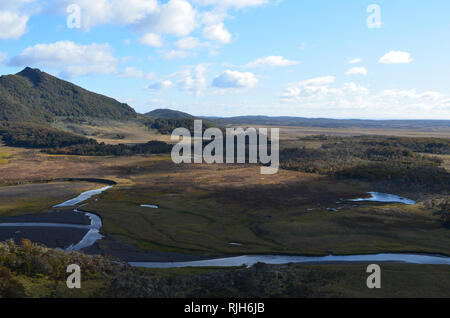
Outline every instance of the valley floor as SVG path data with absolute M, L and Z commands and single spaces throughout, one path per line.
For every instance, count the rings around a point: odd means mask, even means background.
M 36 150 L 0 147 L 3 160 L 0 165 L 0 223 L 29 221 L 37 218 L 58 223 L 86 224 L 87 220 L 81 216 L 74 216 L 68 209 L 52 209 L 53 205 L 74 197 L 81 192 L 103 186 L 94 182 L 47 182 L 61 178 L 92 178 L 112 180 L 117 183 L 113 188 L 86 202 L 82 210 L 98 214 L 103 220 L 102 234 L 106 237 L 87 250 L 86 253 L 107 255 L 127 261 L 180 261 L 230 255 L 257 254 L 292 254 L 303 255 L 362 254 L 388 252 L 411 252 L 450 255 L 450 233 L 435 214 L 437 203 L 447 197 L 402 190 L 395 193 L 418 201 L 418 205 L 389 204 L 345 201 L 365 196 L 366 192 L 373 190 L 368 183 L 334 179 L 316 174 L 282 170 L 276 176 L 261 176 L 258 167 L 249 165 L 174 165 L 168 155 L 120 157 L 88 157 L 47 155 Z M 450 297 L 449 268 L 445 266 L 386 264 L 386 284 L 393 283 L 379 293 L 371 293 L 365 286 L 365 266 L 356 264 L 348 265 L 314 265 L 265 266 L 261 276 L 255 274 L 258 269 L 248 269 L 211 271 L 187 280 L 180 278 L 181 287 L 192 279 L 201 286 L 200 277 L 211 289 L 209 296 L 220 296 L 232 287 L 214 290 L 211 286 L 223 275 L 230 275 L 239 280 L 250 272 L 256 281 L 241 283 L 242 290 L 232 290 L 236 295 L 257 296 L 248 289 L 254 283 L 261 288 L 261 295 L 278 297 L 301 297 L 305 296 L 334 297 L 372 296 L 415 297 L 423 296 Z M 48 231 L 47 235 L 31 232 L 12 233 L 0 228 L 0 240 L 13 236 L 18 242 L 24 237 L 51 247 L 67 247 L 86 233 L 82 230 Z M 275 282 L 281 287 L 271 290 L 260 277 L 272 277 L 274 271 L 283 273 Z M 176 273 L 184 277 L 186 270 L 146 271 L 159 277 Z M 175 293 L 166 296 L 189 296 L 188 291 L 176 293 L 176 288 L 171 286 Z M 419 288 L 403 288 L 412 285 L 415 278 Z M 157 205 L 157 210 L 142 205 Z M 141 296 L 156 296 L 143 291 Z M 203 295 L 197 291 L 191 290 L 192 295 Z M 115 284 L 127 284 L 115 279 Z M 293 277 L 295 283 L 287 283 Z

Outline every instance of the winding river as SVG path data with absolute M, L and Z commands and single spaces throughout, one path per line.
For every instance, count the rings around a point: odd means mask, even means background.
M 0 227 L 14 227 L 21 228 L 25 227 L 34 228 L 62 228 L 83 229 L 88 231 L 83 238 L 78 243 L 70 245 L 66 250 L 69 251 L 77 251 L 94 245 L 97 241 L 102 239 L 104 237 L 100 234 L 100 230 L 102 227 L 102 222 L 100 217 L 94 214 L 82 211 L 76 208 L 72 211 L 75 213 L 81 213 L 88 217 L 90 221 L 90 225 L 69 224 L 53 223 L 25 222 L 27 223 L 0 223 Z M 98 195 L 113 187 L 111 186 L 107 186 L 102 188 L 94 190 L 90 190 L 82 193 L 77 197 L 54 206 L 54 208 L 69 207 L 73 207 L 87 200 L 96 195 Z
M 105 191 L 113 187 L 111 186 L 107 186 L 102 188 L 94 190 L 90 190 L 82 193 L 77 197 L 73 199 L 64 202 L 60 204 L 54 206 L 54 208 L 65 207 L 71 207 L 81 203 L 87 200 L 96 195 L 100 194 Z
M 413 200 L 401 197 L 396 195 L 383 193 L 375 192 L 369 192 L 368 194 L 372 197 L 366 198 L 361 198 L 350 200 L 348 201 L 357 202 L 366 202 L 364 201 L 373 202 L 394 203 L 402 203 L 408 205 L 414 205 L 417 203 Z
M 439 264 L 450 265 L 450 257 L 435 255 L 405 254 L 376 254 L 372 255 L 356 255 L 338 256 L 333 255 L 317 257 L 309 256 L 296 256 L 274 255 L 248 255 L 233 257 L 187 262 L 169 262 L 165 263 L 151 262 L 131 262 L 131 266 L 150 268 L 172 268 L 195 267 L 228 267 L 251 266 L 259 262 L 262 263 L 279 265 L 293 263 L 325 263 L 342 262 L 347 263 L 370 262 L 399 262 L 417 264 Z
M 251 266 L 259 262 L 269 264 L 309 263 L 313 264 L 324 263 L 342 262 L 347 263 L 370 262 L 400 262 L 416 264 L 437 264 L 450 265 L 450 257 L 437 255 L 417 254 L 385 253 L 386 254 L 362 255 L 350 255 L 340 256 L 336 255 L 322 256 L 303 256 L 281 255 L 250 255 L 185 262 L 130 262 L 129 264 L 136 267 L 153 268 L 171 268 L 194 267 L 222 267 Z M 88 230 L 84 237 L 77 243 L 73 244 L 66 249 L 68 251 L 77 251 L 91 246 L 104 237 L 100 233 L 102 226 L 102 219 L 97 215 L 79 210 L 80 206 L 72 211 L 75 213 L 82 213 L 90 219 L 91 225 L 85 225 L 48 223 L 0 223 L 0 227 L 31 227 L 54 228 L 67 228 L 84 229 Z M 365 201 L 378 202 L 393 202 L 407 204 L 417 204 L 412 200 L 394 195 L 375 192 L 370 192 L 371 197 L 349 200 L 355 202 Z M 107 186 L 99 189 L 87 191 L 82 193 L 77 197 L 57 205 L 54 208 L 75 206 L 111 188 L 111 186 Z M 142 205 L 143 207 L 158 208 L 157 206 L 151 205 Z
M 102 223 L 101 218 L 97 215 L 90 213 L 81 211 L 77 209 L 73 209 L 75 213 L 83 213 L 90 219 L 91 223 L 88 227 L 88 231 L 81 241 L 76 244 L 70 246 L 65 250 L 70 251 L 77 251 L 94 245 L 97 241 L 102 239 L 104 237 L 99 233 L 102 227 Z M 87 200 L 96 195 L 100 194 L 109 189 L 113 186 L 107 186 L 100 189 L 92 190 L 81 193 L 78 197 L 75 198 L 54 206 L 54 208 L 63 207 L 69 207 L 74 206 L 83 202 Z

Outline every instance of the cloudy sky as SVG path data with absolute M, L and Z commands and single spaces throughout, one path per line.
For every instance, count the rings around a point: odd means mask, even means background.
M 450 119 L 450 0 L 413 1 L 409 0 L 344 0 L 95 0 L 0 0 L 0 74 L 16 73 L 26 66 L 36 67 L 89 89 L 115 98 L 132 106 L 139 112 L 146 112 L 156 108 L 171 108 L 199 115 L 224 116 L 247 115 L 284 115 L 310 117 L 396 119 Z

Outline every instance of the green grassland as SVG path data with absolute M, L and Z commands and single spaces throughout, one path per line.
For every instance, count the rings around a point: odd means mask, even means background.
M 95 189 L 101 187 L 99 184 L 84 182 L 53 182 L 49 183 L 20 185 L 4 187 L 0 187 L 0 217 L 21 215 L 26 214 L 30 214 L 42 212 L 50 209 L 55 205 L 66 201 L 75 197 L 80 193 L 89 190 Z
M 98 201 L 90 203 L 82 209 L 101 215 L 104 223 L 102 233 L 128 241 L 130 240 L 144 250 L 168 251 L 192 254 L 254 254 L 263 253 L 312 255 L 396 252 L 424 252 L 450 255 L 450 234 L 433 213 L 433 209 L 422 206 L 406 206 L 399 204 L 336 204 L 334 200 L 345 197 L 345 187 L 318 182 L 308 193 L 304 190 L 299 197 L 295 198 L 287 190 L 284 198 L 274 198 L 272 192 L 279 194 L 284 192 L 269 188 L 265 194 L 255 195 L 254 202 L 245 194 L 245 190 L 225 194 L 219 190 L 194 189 L 187 191 L 172 191 L 168 189 L 157 192 L 140 187 L 119 188 L 109 191 L 100 197 Z M 276 200 L 290 200 L 298 203 L 290 205 L 278 205 Z M 139 204 L 157 204 L 159 209 L 143 208 Z M 328 198 L 320 198 L 320 191 L 328 191 Z M 308 202 L 307 197 L 314 198 L 316 203 Z M 328 210 L 345 206 L 341 210 L 335 211 Z M 229 245 L 238 242 L 241 246 Z M 98 244 L 108 244 L 107 240 Z M 340 191 L 333 192 L 337 187 Z

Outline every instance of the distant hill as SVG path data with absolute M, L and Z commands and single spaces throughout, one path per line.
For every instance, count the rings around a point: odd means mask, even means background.
M 27 67 L 22 71 L 14 75 L 0 76 L 0 121 L 23 121 L 39 123 L 50 122 L 57 116 L 73 118 L 89 117 L 104 118 L 119 120 L 124 120 L 138 117 L 136 113 L 129 105 L 117 101 L 111 98 L 88 91 L 69 82 L 57 78 L 39 70 Z
M 164 134 L 167 134 L 175 128 L 180 127 L 192 128 L 194 119 L 202 119 L 206 128 L 212 127 L 243 126 L 253 125 L 258 126 L 280 126 L 306 127 L 333 128 L 366 128 L 386 130 L 391 129 L 410 129 L 424 131 L 432 131 L 435 129 L 448 129 L 450 126 L 450 120 L 382 120 L 348 119 L 313 118 L 286 116 L 270 117 L 272 116 L 248 116 L 226 117 L 218 117 L 196 116 L 183 112 L 166 109 L 158 109 L 144 115 L 152 119 L 150 126 Z
M 187 113 L 182 112 L 168 109 L 156 109 L 156 110 L 146 113 L 147 116 L 155 118 L 172 119 L 196 119 L 196 117 L 191 115 Z
M 262 125 L 285 126 L 313 127 L 330 128 L 355 128 L 359 127 L 379 129 L 413 129 L 430 130 L 434 128 L 446 128 L 450 127 L 450 120 L 373 120 L 351 119 L 339 119 L 317 118 L 292 117 L 286 116 L 277 117 L 263 116 L 240 116 L 227 118 L 217 117 L 202 117 L 206 120 L 222 125 Z
M 149 128 L 154 129 L 163 134 L 171 134 L 174 129 L 183 127 L 189 129 L 193 134 L 194 130 L 194 121 L 201 118 L 183 112 L 166 109 L 158 109 L 145 114 L 150 120 L 146 124 Z M 213 127 L 221 127 L 216 124 L 204 119 L 202 125 L 203 130 Z

